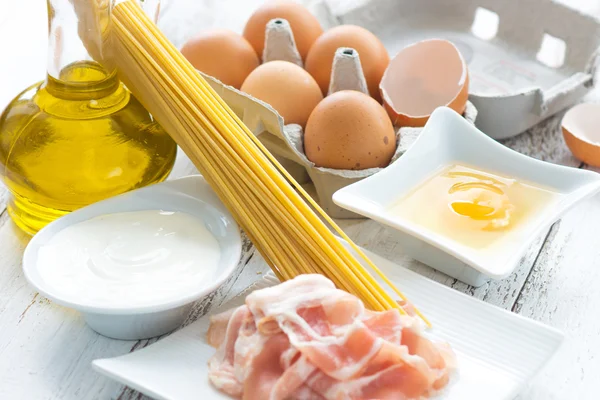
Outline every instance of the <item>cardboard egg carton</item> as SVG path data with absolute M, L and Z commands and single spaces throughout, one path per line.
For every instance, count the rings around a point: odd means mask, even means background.
M 469 100 L 478 108 L 477 127 L 494 139 L 504 139 L 523 132 L 544 119 L 578 102 L 595 85 L 595 74 L 600 62 L 600 21 L 552 0 L 361 0 L 341 5 L 327 0 L 318 7 L 321 12 L 320 17 L 332 24 L 351 24 L 363 26 L 378 36 L 392 56 L 407 45 L 424 39 L 439 38 L 450 40 L 459 48 L 469 67 L 470 77 Z
M 298 183 L 302 184 L 310 182 L 314 184 L 319 204 L 332 218 L 365 218 L 338 206 L 332 200 L 333 193 L 346 186 L 379 172 L 383 168 L 373 168 L 361 170 L 341 170 L 319 167 L 309 160 L 304 152 L 303 131 L 301 126 L 294 124 L 285 125 L 283 118 L 270 105 L 234 88 L 224 85 L 214 78 L 206 76 L 210 84 Z M 358 52 L 350 48 L 339 48 L 336 52 L 333 63 L 331 79 L 328 94 L 343 90 L 356 90 L 368 95 L 368 89 L 362 69 Z M 274 19 L 267 23 L 263 56 L 263 61 L 284 60 L 302 66 L 302 60 L 296 48 L 294 37 L 288 22 L 283 19 Z M 398 159 L 412 144 L 423 128 L 396 128 L 396 150 L 390 163 Z M 473 104 L 468 103 L 464 115 L 467 120 L 473 123 L 477 115 L 477 111 Z M 314 11 L 322 22 L 328 18 L 329 9 L 322 7 Z

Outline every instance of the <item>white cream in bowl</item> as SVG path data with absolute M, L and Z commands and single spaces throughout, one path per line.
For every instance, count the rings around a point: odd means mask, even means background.
M 215 291 L 232 276 L 240 259 L 242 244 L 239 228 L 226 208 L 203 178 L 198 175 L 169 181 L 132 191 L 91 205 L 66 215 L 50 224 L 35 235 L 26 248 L 23 259 L 23 268 L 26 279 L 41 294 L 57 304 L 80 311 L 88 325 L 99 333 L 112 338 L 134 340 L 162 335 L 175 329 L 183 323 L 194 303 Z M 63 318 L 74 318 L 74 313 L 65 313 Z
M 53 236 L 38 252 L 37 267 L 42 278 L 49 286 L 71 298 L 102 306 L 111 305 L 144 306 L 163 303 L 184 293 L 193 292 L 202 285 L 207 276 L 218 268 L 220 253 L 219 242 L 205 226 L 203 220 L 195 216 L 177 211 L 142 210 L 101 215 L 65 228 Z

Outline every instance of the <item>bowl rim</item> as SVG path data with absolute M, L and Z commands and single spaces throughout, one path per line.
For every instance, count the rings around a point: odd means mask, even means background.
M 505 278 L 515 270 L 520 260 L 535 239 L 555 222 L 574 205 L 600 191 L 600 174 L 594 172 L 541 161 L 517 152 L 501 144 L 470 124 L 454 111 L 446 107 L 436 109 L 413 145 L 402 157 L 380 172 L 343 188 L 334 193 L 333 200 L 339 206 L 393 228 L 430 245 L 453 257 L 486 276 L 495 279 Z M 496 254 L 476 257 L 472 251 L 448 238 L 444 239 L 427 229 L 396 216 L 392 218 L 375 194 L 372 188 L 379 181 L 399 181 L 405 173 L 402 169 L 414 171 L 402 164 L 415 164 L 415 153 L 422 151 L 428 141 L 437 140 L 444 135 L 449 135 L 448 128 L 451 124 L 459 127 L 463 135 L 477 140 L 488 148 L 500 153 L 514 161 L 530 168 L 547 169 L 549 173 L 570 170 L 581 178 L 582 182 L 587 181 L 575 190 L 564 193 L 559 201 L 549 206 L 547 210 L 535 219 L 527 231 L 530 235 L 517 246 L 512 247 L 510 255 L 497 262 L 484 263 L 482 259 L 495 258 Z M 441 153 L 441 145 L 439 149 L 429 151 L 426 155 L 445 159 Z M 429 168 L 426 173 L 430 174 L 436 170 Z M 458 158 L 453 161 L 459 163 L 465 161 Z M 485 168 L 485 166 L 471 164 L 470 166 Z M 461 147 L 461 142 L 453 146 Z
M 215 290 L 231 277 L 239 263 L 242 250 L 242 240 L 239 226 L 212 190 L 204 178 L 200 174 L 187 176 L 158 183 L 118 195 L 92 204 L 72 212 L 52 222 L 42 229 L 31 239 L 24 252 L 22 263 L 24 275 L 28 283 L 45 297 L 62 306 L 68 307 L 84 313 L 111 315 L 129 315 L 153 313 L 170 310 L 187 305 L 209 294 Z M 214 280 L 198 287 L 195 291 L 160 302 L 134 306 L 119 305 L 115 306 L 107 306 L 79 303 L 63 296 L 59 291 L 49 287 L 45 284 L 37 271 L 37 252 L 40 247 L 39 242 L 65 228 L 78 222 L 80 215 L 92 214 L 80 220 L 87 220 L 102 214 L 131 211 L 136 209 L 120 209 L 114 205 L 131 203 L 135 200 L 135 196 L 141 193 L 148 195 L 160 190 L 165 190 L 174 194 L 184 194 L 206 204 L 220 214 L 219 220 L 225 225 L 229 251 L 229 255 L 222 254 L 219 266 L 225 265 Z M 93 211 L 105 207 L 113 209 L 98 214 Z M 189 188 L 195 186 L 199 188 L 198 193 L 192 195 Z

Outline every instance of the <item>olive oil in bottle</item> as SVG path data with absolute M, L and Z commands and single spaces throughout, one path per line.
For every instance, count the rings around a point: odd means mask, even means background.
M 86 20 L 79 17 L 69 0 L 50 0 L 48 4 L 50 21 L 49 67 L 46 80 L 25 90 L 10 103 L 0 117 L 0 174 L 10 193 L 8 211 L 17 225 L 28 233 L 33 234 L 50 222 L 66 213 L 100 200 L 165 179 L 171 171 L 176 153 L 176 145 L 138 101 L 118 79 L 115 73 L 90 57 L 78 34 Z

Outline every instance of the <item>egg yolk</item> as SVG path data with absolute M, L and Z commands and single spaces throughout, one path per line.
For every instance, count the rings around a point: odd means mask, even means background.
M 502 229 L 509 226 L 512 211 L 514 210 L 514 206 L 504 190 L 507 184 L 491 177 L 480 173 L 460 172 L 455 171 L 446 173 L 448 177 L 458 180 L 458 182 L 453 184 L 448 190 L 448 204 L 452 211 L 458 215 L 468 218 L 475 221 L 486 221 L 489 222 L 480 228 L 486 230 Z
M 390 209 L 391 214 L 411 223 L 423 227 L 436 234 L 464 245 L 479 250 L 487 248 L 509 237 L 513 240 L 518 240 L 522 227 L 549 204 L 560 197 L 559 193 L 487 172 L 459 165 L 454 165 L 444 168 L 393 204 Z M 513 231 L 516 235 L 506 234 Z

